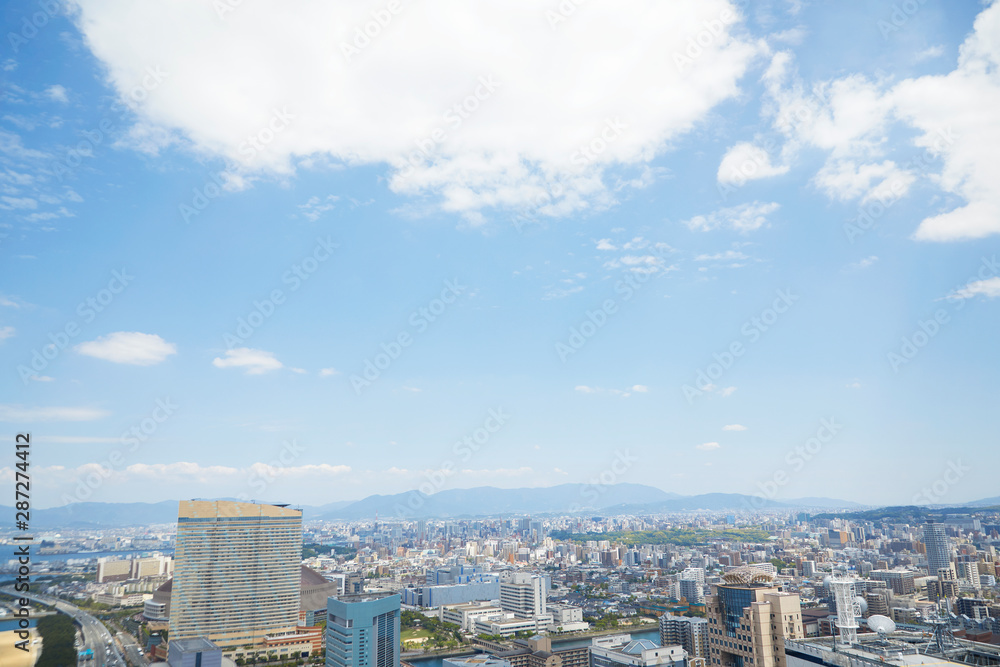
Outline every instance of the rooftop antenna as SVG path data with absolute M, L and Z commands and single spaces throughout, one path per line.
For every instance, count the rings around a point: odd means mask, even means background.
M 847 575 L 835 572 L 828 582 L 833 591 L 837 610 L 837 618 L 836 625 L 839 630 L 838 636 L 840 645 L 847 647 L 857 643 L 857 631 L 858 625 L 857 618 L 861 616 L 861 607 L 859 599 L 856 594 L 854 580 Z

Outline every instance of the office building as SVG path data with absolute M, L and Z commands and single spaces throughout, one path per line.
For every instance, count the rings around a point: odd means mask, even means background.
M 708 621 L 704 618 L 677 616 L 670 614 L 664 614 L 659 618 L 660 644 L 664 646 L 681 645 L 691 658 L 708 658 Z
M 988 603 L 985 599 L 981 598 L 962 597 L 957 599 L 957 603 L 956 612 L 960 615 L 964 615 L 974 620 L 980 620 L 989 617 Z
M 546 583 L 542 576 L 518 572 L 513 575 L 511 582 L 503 582 L 499 585 L 501 606 L 504 611 L 513 613 L 517 618 L 527 619 L 540 615 L 546 614 Z
M 774 584 L 774 575 L 756 568 L 746 567 L 730 571 L 723 575 L 724 583 L 716 586 L 713 594 L 706 602 L 709 639 L 709 664 L 725 667 L 785 667 L 784 644 L 786 640 L 804 637 L 799 595 L 784 592 L 781 586 Z
M 590 624 L 583 620 L 583 608 L 574 605 L 553 603 L 547 605 L 547 613 L 552 615 L 553 620 L 549 629 L 558 632 L 572 632 L 585 630 L 589 629 Z
M 682 578 L 678 581 L 678 588 L 679 598 L 686 600 L 688 604 L 703 604 L 705 599 L 703 585 L 697 579 L 691 578 Z
M 294 633 L 298 621 L 300 601 L 300 567 L 302 543 L 301 511 L 282 506 L 225 501 L 181 501 L 179 510 L 173 582 L 170 600 L 169 635 L 171 641 L 205 637 L 223 649 L 262 645 L 268 636 Z
M 496 580 L 477 583 L 416 587 L 401 590 L 403 604 L 420 607 L 439 607 L 445 605 L 465 604 L 480 601 L 496 600 L 500 598 L 500 583 Z
M 477 620 L 491 621 L 503 618 L 504 614 L 503 610 L 489 602 L 482 602 L 470 604 L 442 605 L 439 609 L 439 619 L 445 622 L 457 624 L 466 632 L 475 632 Z
M 912 595 L 915 591 L 915 584 L 914 573 L 901 570 L 873 570 L 870 574 L 871 579 L 885 582 L 886 586 L 896 595 Z
M 888 598 L 887 593 L 871 590 L 864 592 L 863 596 L 867 604 L 867 611 L 866 616 L 878 615 L 887 616 L 890 614 L 888 602 Z
M 516 648 L 507 650 L 501 649 L 495 653 L 496 657 L 510 663 L 511 667 L 588 667 L 590 646 L 584 645 L 571 648 L 553 650 L 550 637 L 537 635 L 527 639 L 517 639 L 512 642 Z
M 97 559 L 97 583 L 103 583 L 132 580 L 146 579 L 156 577 L 170 577 L 173 569 L 173 560 L 168 556 L 154 556 L 145 558 L 120 559 L 107 557 Z
M 924 540 L 928 565 L 928 573 L 934 575 L 939 569 L 951 567 L 951 543 L 946 531 L 946 526 L 929 518 L 924 526 Z
M 400 595 L 393 594 L 382 597 L 346 597 L 341 599 L 329 598 L 326 637 L 326 667 L 399 667 L 400 625 Z

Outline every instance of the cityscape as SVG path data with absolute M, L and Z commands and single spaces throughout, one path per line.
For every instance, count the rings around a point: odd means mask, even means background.
M 303 510 L 290 505 L 221 500 L 181 500 L 172 523 L 99 529 L 71 527 L 42 531 L 33 554 L 30 592 L 18 592 L 20 560 L 13 558 L 2 564 L 3 622 L 9 624 L 28 614 L 38 623 L 66 613 L 80 622 L 80 637 L 66 636 L 84 667 L 323 665 L 327 667 L 709 667 L 791 667 L 889 664 L 1000 665 L 1000 502 L 991 506 L 931 509 L 914 506 L 848 511 L 765 510 L 689 511 L 673 514 L 557 515 L 401 520 L 393 517 L 358 520 L 303 519 Z M 15 630 L 32 656 L 44 640 L 42 656 L 56 645 L 50 634 Z
M 0 537 L 0 667 L 1000 667 L 1000 23 L 1000 0 L 7 0 L 0 12 Z

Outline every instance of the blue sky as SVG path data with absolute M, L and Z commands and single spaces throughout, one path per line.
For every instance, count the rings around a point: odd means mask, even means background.
M 231 495 L 317 504 L 418 488 L 516 487 L 599 480 L 644 483 L 677 493 L 754 492 L 777 498 L 822 495 L 868 503 L 959 502 L 995 495 L 995 428 L 1000 235 L 1000 116 L 1000 4 L 972 2 L 728 2 L 511 3 L 501 15 L 455 3 L 185 3 L 82 0 L 68 4 L 7 3 L 3 12 L 3 108 L 0 123 L 0 340 L 5 380 L 0 387 L 2 432 L 32 431 L 37 505 Z

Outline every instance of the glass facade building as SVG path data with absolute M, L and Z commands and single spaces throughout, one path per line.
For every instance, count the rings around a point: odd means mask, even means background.
M 326 667 L 400 667 L 399 651 L 400 643 L 400 595 L 394 594 L 379 598 L 336 599 L 332 597 L 328 599 L 326 639 Z

